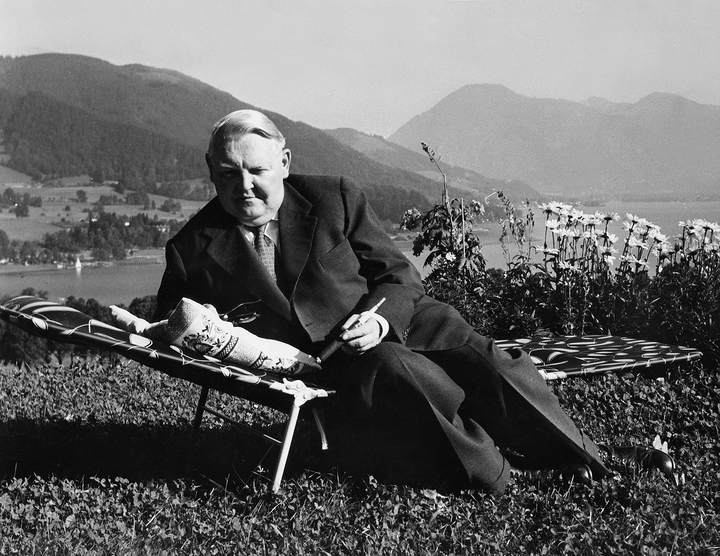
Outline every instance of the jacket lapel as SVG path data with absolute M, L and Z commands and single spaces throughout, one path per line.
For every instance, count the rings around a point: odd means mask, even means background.
M 311 250 L 317 218 L 309 214 L 313 205 L 292 187 L 285 184 L 285 196 L 279 212 L 279 239 L 281 254 L 283 280 L 286 286 L 285 290 L 289 298 L 295 289 L 300 275 L 307 262 Z
M 221 218 L 218 226 L 208 227 L 202 231 L 208 240 L 207 253 L 229 274 L 233 276 L 238 286 L 260 299 L 266 306 L 287 320 L 291 320 L 290 298 L 310 254 L 317 218 L 309 214 L 312 204 L 286 182 L 283 202 L 279 211 L 279 239 L 281 256 L 280 265 L 286 296 L 270 278 L 265 270 L 259 257 L 243 236 L 239 226 L 230 218 Z
M 290 308 L 289 301 L 270 278 L 265 270 L 259 257 L 243 236 L 239 225 L 233 224 L 229 226 L 206 228 L 203 232 L 209 240 L 207 251 L 208 255 L 212 258 L 229 274 L 233 276 L 239 288 L 244 289 L 261 300 L 263 304 L 284 318 L 290 321 Z

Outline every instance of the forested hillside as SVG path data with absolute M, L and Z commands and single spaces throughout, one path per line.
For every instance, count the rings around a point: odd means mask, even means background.
M 197 80 L 172 71 L 135 65 L 119 66 L 88 57 L 62 54 L 45 54 L 14 58 L 0 57 L 0 127 L 8 161 L 4 164 L 44 182 L 59 177 L 88 174 L 99 180 L 112 180 L 131 190 L 157 192 L 158 183 L 208 177 L 203 158 L 210 130 L 215 121 L 230 111 L 252 106 Z M 382 219 L 397 222 L 408 207 L 427 208 L 437 195 L 438 183 L 413 172 L 395 169 L 372 160 L 317 129 L 264 109 L 282 130 L 293 153 L 292 172 L 311 174 L 341 174 L 354 179 L 366 190 L 371 203 Z
M 5 151 L 8 159 L 5 165 L 31 176 L 39 182 L 67 176 L 89 174 L 95 181 L 116 180 L 128 188 L 137 189 L 148 184 L 198 178 L 206 173 L 205 164 L 197 149 L 141 128 L 101 120 L 89 112 L 54 100 L 41 93 L 32 92 L 19 96 L 0 91 L 0 125 L 3 131 Z

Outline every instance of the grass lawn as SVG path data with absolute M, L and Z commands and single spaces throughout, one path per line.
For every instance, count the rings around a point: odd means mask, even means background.
M 339 470 L 318 450 L 319 440 L 310 423 L 301 425 L 282 494 L 270 495 L 268 480 L 276 452 L 243 432 L 206 417 L 200 442 L 193 451 L 187 448 L 197 387 L 121 359 L 118 364 L 88 360 L 19 368 L 11 365 L 0 366 L 0 547 L 0 554 L 659 554 L 720 554 L 720 437 L 720 380 L 717 371 L 695 363 L 661 379 L 609 376 L 550 384 L 567 410 L 598 443 L 650 445 L 656 434 L 667 441 L 678 466 L 675 482 L 653 472 L 638 473 L 621 463 L 609 463 L 616 475 L 591 486 L 553 484 L 548 478 L 517 475 L 511 487 L 501 497 L 469 492 L 451 494 L 382 483 L 370 476 L 349 476 Z M 220 407 L 275 430 L 278 417 L 271 411 L 250 412 L 247 404 L 219 396 Z

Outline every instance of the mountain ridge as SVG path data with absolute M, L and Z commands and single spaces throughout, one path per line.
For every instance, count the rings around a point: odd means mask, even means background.
M 442 176 L 438 168 L 433 165 L 426 153 L 422 152 L 419 141 L 415 151 L 407 149 L 380 136 L 367 134 L 350 128 L 335 128 L 325 132 L 372 159 L 384 164 L 426 176 L 437 182 L 442 182 Z M 523 199 L 540 200 L 544 197 L 536 190 L 524 183 L 517 180 L 504 180 L 487 178 L 471 170 L 445 164 L 440 156 L 438 163 L 442 172 L 446 175 L 451 196 L 478 195 L 485 197 L 497 191 L 501 191 L 512 199 Z M 427 196 L 439 198 L 441 194 L 441 188 L 436 184 L 433 189 L 427 192 Z
M 580 192 L 589 195 L 642 193 L 648 196 L 676 191 L 703 193 L 716 192 L 720 179 L 720 107 L 705 105 L 668 93 L 650 93 L 635 103 L 615 103 L 595 96 L 581 103 L 563 99 L 534 98 L 518 94 L 501 85 L 473 84 L 461 88 L 442 99 L 430 109 L 416 116 L 387 139 L 407 148 L 422 138 L 444 155 L 449 164 L 465 167 L 490 178 L 521 180 L 545 194 L 573 195 Z
M 29 95 L 45 95 L 48 107 L 54 102 L 70 107 L 79 120 L 85 119 L 117 125 L 135 129 L 134 134 L 128 131 L 127 143 L 155 146 L 162 152 L 169 151 L 171 143 L 191 150 L 196 164 L 178 179 L 205 177 L 204 156 L 211 127 L 221 117 L 234 110 L 255 107 L 200 81 L 175 71 L 134 64 L 119 66 L 92 57 L 60 54 L 0 58 L 0 119 L 3 129 L 7 161 L 5 165 L 21 172 L 30 173 L 20 163 L 21 153 L 27 160 L 33 156 L 60 160 L 73 158 L 67 151 L 74 144 L 51 124 L 53 108 L 39 109 L 32 113 L 35 135 L 31 136 L 27 126 L 18 125 L 12 131 L 7 128 L 15 106 Z M 296 122 L 269 110 L 263 110 L 282 130 L 293 153 L 293 172 L 312 174 L 342 174 L 354 179 L 367 191 L 369 199 L 381 218 L 397 221 L 402 211 L 410 207 L 427 208 L 431 203 L 422 192 L 432 190 L 433 181 L 420 175 L 382 165 L 349 148 L 320 130 L 302 122 Z M 128 152 L 120 152 L 109 166 L 107 176 L 116 180 L 134 164 Z M 140 181 L 154 179 L 153 168 L 140 168 Z M 71 170 L 55 164 L 57 178 Z M 81 165 L 71 171 L 85 173 L 94 170 Z M 101 149 L 101 144 L 83 146 L 89 149 Z M 101 160 L 103 154 L 95 150 L 95 156 Z M 38 136 L 42 128 L 47 138 Z M 148 140 L 148 133 L 157 139 Z

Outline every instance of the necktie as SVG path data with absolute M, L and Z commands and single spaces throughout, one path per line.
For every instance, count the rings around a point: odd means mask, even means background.
M 273 280 L 276 281 L 275 264 L 275 247 L 273 241 L 264 234 L 267 224 L 259 227 L 255 227 L 252 229 L 254 236 L 254 247 L 261 259 L 263 264 Z

